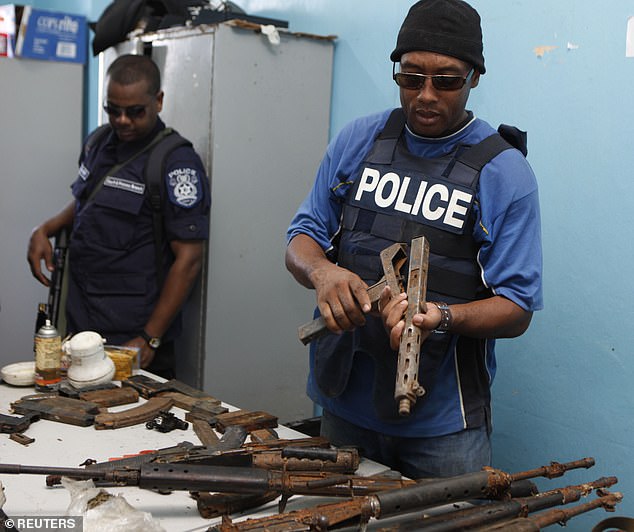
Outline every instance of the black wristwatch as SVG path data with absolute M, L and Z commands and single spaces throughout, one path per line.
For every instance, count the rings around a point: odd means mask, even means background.
M 151 348 L 155 350 L 159 348 L 161 344 L 161 338 L 159 337 L 151 337 L 151 336 L 147 334 L 145 330 L 142 330 L 140 334 L 140 335 L 147 343 Z

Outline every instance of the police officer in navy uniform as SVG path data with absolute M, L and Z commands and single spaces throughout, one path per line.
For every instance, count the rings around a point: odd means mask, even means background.
M 33 275 L 47 287 L 50 281 L 41 269 L 42 261 L 49 272 L 53 272 L 52 249 L 49 239 L 63 227 L 73 227 L 68 249 L 69 269 L 66 311 L 68 333 L 90 330 L 100 333 L 109 344 L 140 347 L 141 367 L 167 378 L 174 377 L 174 341 L 182 329 L 180 311 L 202 267 L 204 242 L 208 239 L 210 196 L 209 184 L 201 160 L 189 144 L 179 146 L 165 156 L 160 179 L 160 214 L 163 238 L 159 244 L 153 224 L 151 199 L 144 171 L 151 152 L 168 131 L 159 116 L 163 103 L 159 69 L 148 56 L 124 55 L 114 61 L 107 71 L 107 96 L 104 108 L 109 117 L 109 127 L 89 135 L 81 154 L 78 176 L 71 188 L 74 198 L 64 209 L 34 229 L 30 238 L 27 258 Z
M 460 475 L 490 465 L 491 404 L 489 390 L 495 374 L 495 338 L 521 336 L 527 329 L 534 311 L 542 308 L 542 261 L 538 191 L 535 177 L 523 154 L 501 139 L 496 130 L 465 107 L 471 90 L 476 88 L 485 69 L 479 13 L 463 0 L 420 0 L 411 7 L 401 27 L 392 58 L 394 80 L 400 88 L 401 106 L 352 121 L 331 141 L 312 188 L 288 228 L 287 268 L 302 285 L 315 290 L 318 310 L 332 333 L 311 343 L 307 394 L 322 407 L 321 432 L 335 445 L 356 445 L 364 455 L 414 478 Z M 413 317 L 423 336 L 418 377 L 425 391 L 407 416 L 400 415 L 394 395 L 398 350 L 408 303 L 405 293 L 393 295 L 386 287 L 375 309 L 366 290 L 383 276 L 379 252 L 397 241 L 408 244 L 417 236 L 425 236 L 430 245 L 427 310 Z M 479 166 L 468 159 L 483 160 Z

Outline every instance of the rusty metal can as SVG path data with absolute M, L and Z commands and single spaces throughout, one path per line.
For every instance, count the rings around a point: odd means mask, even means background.
M 46 320 L 45 324 L 35 333 L 35 390 L 44 392 L 53 391 L 57 389 L 61 380 L 60 368 L 61 364 L 61 338 L 56 328 L 51 324 L 50 320 Z

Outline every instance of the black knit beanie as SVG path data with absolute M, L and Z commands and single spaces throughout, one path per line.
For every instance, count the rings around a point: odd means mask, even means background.
M 412 51 L 428 51 L 450 56 L 460 59 L 474 66 L 481 73 L 485 73 L 480 17 L 476 10 L 462 0 L 421 0 L 411 7 L 399 31 L 396 47 L 389 58 L 394 62 L 399 62 L 403 54 Z

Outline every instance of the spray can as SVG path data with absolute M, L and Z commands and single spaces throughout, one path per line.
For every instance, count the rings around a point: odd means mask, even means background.
M 61 338 L 56 329 L 47 318 L 44 325 L 39 329 L 35 335 L 35 390 L 44 392 L 55 391 L 58 387 L 61 380 L 60 370 L 61 358 Z

